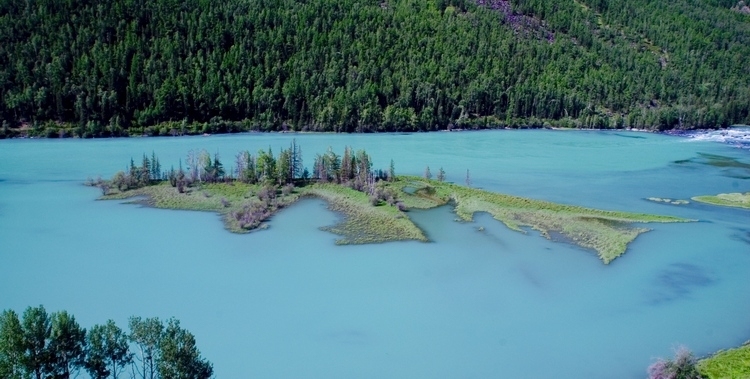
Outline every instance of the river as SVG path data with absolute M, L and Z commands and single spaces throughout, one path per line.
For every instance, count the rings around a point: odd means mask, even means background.
M 0 140 L 0 309 L 22 310 L 42 303 L 49 311 L 68 310 L 85 328 L 112 319 L 126 329 L 128 316 L 176 318 L 195 335 L 203 356 L 213 362 L 217 378 L 409 378 L 418 377 L 443 378 L 642 378 L 656 357 L 670 357 L 677 345 L 685 345 L 699 355 L 738 345 L 750 338 L 750 211 L 698 204 L 676 205 L 647 201 L 648 197 L 687 199 L 697 195 L 750 191 L 750 152 L 712 141 L 644 133 L 535 130 L 356 135 L 306 134 L 245 134 L 198 137 L 79 140 Z M 442 165 L 448 180 L 463 184 L 468 170 L 474 187 L 533 198 L 604 209 L 663 214 L 701 220 L 695 223 L 648 225 L 654 230 L 639 237 L 623 256 L 604 266 L 592 251 L 507 229 L 487 215 L 478 215 L 473 223 L 458 223 L 448 207 L 409 213 L 430 238 L 431 243 L 401 242 L 360 246 L 335 246 L 336 236 L 318 229 L 338 219 L 320 200 L 304 200 L 272 218 L 269 229 L 240 236 L 226 232 L 216 214 L 149 209 L 114 201 L 97 201 L 99 190 L 81 185 L 89 177 L 107 177 L 155 151 L 164 167 L 178 166 L 192 148 L 219 154 L 228 168 L 238 151 L 288 147 L 294 137 L 302 147 L 305 165 L 310 169 L 315 155 L 331 147 L 340 153 L 345 145 L 368 150 L 375 167 L 386 169 L 393 158 L 397 174 L 421 175 L 428 164 L 434 175 Z

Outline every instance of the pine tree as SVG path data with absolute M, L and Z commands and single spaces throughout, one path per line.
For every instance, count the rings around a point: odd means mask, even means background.
M 5 310 L 0 316 L 0 377 L 10 379 L 20 379 L 24 378 L 24 368 L 23 361 L 25 349 L 24 338 L 24 333 L 18 316 L 13 310 Z
M 84 367 L 85 361 L 85 357 L 86 331 L 76 322 L 75 317 L 64 311 L 53 313 L 51 319 L 51 328 L 49 350 L 50 371 L 53 377 L 58 378 L 70 378 L 72 373 L 78 369 Z
M 219 156 L 219 152 L 215 153 L 212 168 L 212 175 L 213 181 L 218 181 L 223 180 L 225 175 L 225 171 L 223 165 L 220 160 Z
M 138 171 L 137 181 L 139 186 L 145 186 L 149 184 L 151 179 L 151 173 L 152 171 L 151 166 L 151 162 L 147 156 L 143 154 L 142 164 Z
M 26 372 L 31 375 L 36 379 L 42 379 L 49 373 L 48 369 L 50 366 L 50 357 L 48 344 L 51 332 L 51 323 L 48 314 L 42 305 L 34 308 L 31 307 L 27 308 L 23 315 L 22 326 L 23 336 L 24 354 L 21 360 Z
M 440 168 L 437 176 L 437 180 L 440 182 L 444 182 L 445 180 L 445 172 L 441 166 Z
M 87 341 L 86 368 L 93 379 L 104 379 L 110 376 L 117 378 L 127 365 L 132 362 L 132 356 L 129 351 L 128 339 L 126 334 L 110 319 L 106 324 L 93 326 L 87 336 Z
M 388 180 L 390 181 L 394 181 L 396 176 L 395 171 L 395 165 L 393 159 L 391 159 L 389 167 L 388 176 Z
M 151 171 L 150 176 L 152 180 L 162 180 L 161 166 L 159 161 L 155 154 L 156 153 L 152 151 L 151 166 Z

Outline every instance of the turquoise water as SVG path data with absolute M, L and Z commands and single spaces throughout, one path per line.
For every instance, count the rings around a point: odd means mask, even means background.
M 684 343 L 698 355 L 740 344 L 750 338 L 750 211 L 695 204 L 676 206 L 646 201 L 649 196 L 683 199 L 702 194 L 750 191 L 749 152 L 713 142 L 639 133 L 543 131 L 495 131 L 398 135 L 250 134 L 203 137 L 90 140 L 0 140 L 0 308 L 21 311 L 30 305 L 44 304 L 49 311 L 68 310 L 86 327 L 113 319 L 123 328 L 129 315 L 175 317 L 195 335 L 204 357 L 212 361 L 218 378 L 384 378 L 432 377 L 437 378 L 642 378 L 655 357 L 671 356 L 675 347 Z M 664 214 L 699 219 L 697 223 L 652 225 L 653 231 L 640 236 L 623 256 L 605 267 L 592 252 L 544 239 L 534 232 L 523 234 L 509 230 L 486 215 L 478 215 L 474 223 L 456 223 L 449 207 L 410 213 L 434 242 L 402 242 L 363 246 L 334 246 L 336 236 L 318 229 L 339 219 L 319 200 L 305 200 L 274 217 L 268 230 L 244 235 L 228 234 L 215 214 L 150 209 L 118 202 L 95 201 L 100 191 L 80 185 L 87 177 L 108 176 L 152 150 L 167 167 L 197 148 L 219 153 L 228 166 L 238 151 L 287 147 L 294 137 L 302 146 L 305 166 L 310 167 L 315 153 L 332 146 L 339 153 L 346 144 L 369 151 L 377 168 L 386 168 L 393 158 L 397 173 L 420 175 L 428 164 L 434 173 L 443 165 L 449 180 L 463 184 L 468 168 L 474 186 L 516 195 L 599 208 Z M 712 167 L 705 153 L 734 158 L 740 167 Z

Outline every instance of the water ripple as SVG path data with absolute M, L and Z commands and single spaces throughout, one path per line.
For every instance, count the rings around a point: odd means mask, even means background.
M 333 331 L 324 335 L 323 339 L 337 344 L 352 345 L 365 345 L 370 343 L 371 339 L 368 334 L 362 331 L 361 330 L 350 330 L 343 330 Z
M 736 127 L 731 129 L 715 130 L 687 131 L 680 131 L 668 132 L 667 134 L 687 137 L 691 140 L 700 141 L 712 141 L 726 144 L 735 147 L 743 149 L 750 149 L 750 127 Z

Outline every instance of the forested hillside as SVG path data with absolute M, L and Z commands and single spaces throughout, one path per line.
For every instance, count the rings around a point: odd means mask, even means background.
M 148 133 L 152 135 L 257 130 L 309 130 L 346 132 L 434 130 L 438 129 L 530 126 L 674 128 L 718 127 L 750 121 L 750 20 L 735 0 L 564 0 L 558 1 L 536 0 L 249 0 L 114 0 L 106 2 L 87 0 L 0 0 L 0 137 L 20 134 L 102 136 Z

